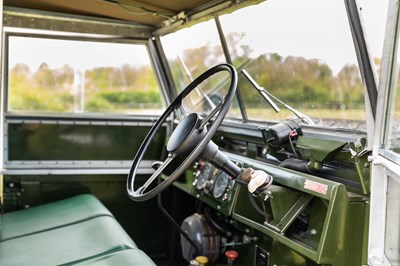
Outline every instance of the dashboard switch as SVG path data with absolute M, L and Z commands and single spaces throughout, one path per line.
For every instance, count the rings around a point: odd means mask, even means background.
M 225 252 L 225 256 L 227 257 L 228 262 L 228 266 L 232 266 L 234 261 L 236 260 L 239 255 L 239 253 L 237 251 L 233 250 L 228 250 Z

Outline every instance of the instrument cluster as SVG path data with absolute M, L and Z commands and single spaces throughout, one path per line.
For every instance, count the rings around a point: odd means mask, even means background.
M 211 196 L 215 199 L 224 201 L 228 201 L 231 196 L 231 192 L 234 184 L 234 180 L 228 174 L 223 171 L 218 169 L 211 164 L 204 161 L 200 161 L 196 166 L 195 179 L 193 183 L 194 188 L 198 191 Z

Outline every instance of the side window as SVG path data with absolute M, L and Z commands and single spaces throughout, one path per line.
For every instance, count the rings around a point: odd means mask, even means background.
M 397 57 L 393 62 L 394 67 L 392 71 L 392 79 L 388 95 L 388 108 L 386 111 L 385 131 L 386 137 L 382 145 L 385 151 L 384 153 L 389 159 L 398 163 L 400 162 L 400 82 L 399 78 L 400 74 L 400 60 L 398 52 Z M 399 265 L 400 257 L 399 249 L 400 251 L 400 228 L 394 224 L 393 221 L 398 221 L 400 214 L 400 205 L 398 204 L 400 196 L 400 179 L 398 175 L 392 171 L 387 171 L 388 180 L 387 181 L 387 203 L 386 210 L 385 241 L 384 252 L 387 258 L 392 265 Z M 398 43 L 397 52 L 400 46 Z M 383 178 L 379 180 L 383 183 Z
M 105 42 L 95 41 L 67 40 L 39 37 L 15 36 L 11 35 L 7 37 L 8 45 L 8 85 L 8 99 L 7 112 L 40 113 L 44 114 L 53 113 L 95 113 L 118 114 L 149 114 L 162 113 L 162 100 L 145 44 Z
M 400 58 L 398 52 L 397 57 L 393 62 L 394 66 L 392 76 L 391 84 L 389 88 L 388 98 L 389 104 L 388 103 L 389 109 L 385 111 L 387 112 L 386 119 L 387 117 L 386 126 L 387 131 L 385 143 L 384 145 L 386 150 L 389 150 L 400 156 L 400 79 Z M 399 42 L 397 45 L 397 51 L 400 47 Z
M 396 34 L 397 42 L 393 47 L 393 51 L 389 51 L 394 54 L 389 70 L 389 77 L 386 108 L 384 118 L 384 124 L 383 139 L 381 139 L 381 154 L 388 159 L 398 165 L 400 161 L 400 53 L 399 55 L 400 44 L 398 35 L 399 33 L 399 25 L 397 24 Z M 400 212 L 400 181 L 399 172 L 392 166 L 382 172 L 385 176 L 375 176 L 376 180 L 385 184 L 385 195 L 380 195 L 374 200 L 385 202 L 386 206 L 386 211 L 384 243 L 384 254 L 390 265 L 399 265 L 400 261 L 400 230 L 399 226 Z M 398 21 L 398 10 L 396 20 Z M 387 176 L 387 181 L 383 178 Z M 377 228 L 381 227 L 378 223 Z

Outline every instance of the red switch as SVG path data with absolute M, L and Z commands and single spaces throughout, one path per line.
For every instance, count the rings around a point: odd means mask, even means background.
M 234 260 L 239 256 L 239 253 L 237 251 L 233 250 L 227 250 L 225 253 L 226 258 L 227 256 L 228 261 L 228 265 L 233 265 Z

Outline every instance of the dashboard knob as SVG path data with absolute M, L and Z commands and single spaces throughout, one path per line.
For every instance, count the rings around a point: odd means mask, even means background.
M 200 264 L 198 265 L 203 266 L 207 264 L 208 260 L 208 258 L 204 256 L 198 256 L 194 259 Z
M 237 259 L 236 258 L 240 255 L 239 254 L 237 251 L 233 250 L 227 250 L 225 253 L 226 258 L 227 256 L 228 261 L 228 265 L 232 265 L 233 261 Z
M 251 175 L 252 175 L 254 171 L 255 170 L 251 168 L 248 168 L 244 169 L 244 170 L 241 175 L 241 179 L 246 183 L 249 183 L 251 179 Z
M 207 182 L 206 180 L 205 189 L 205 190 L 210 191 L 212 189 L 213 183 L 212 181 L 208 180 Z

